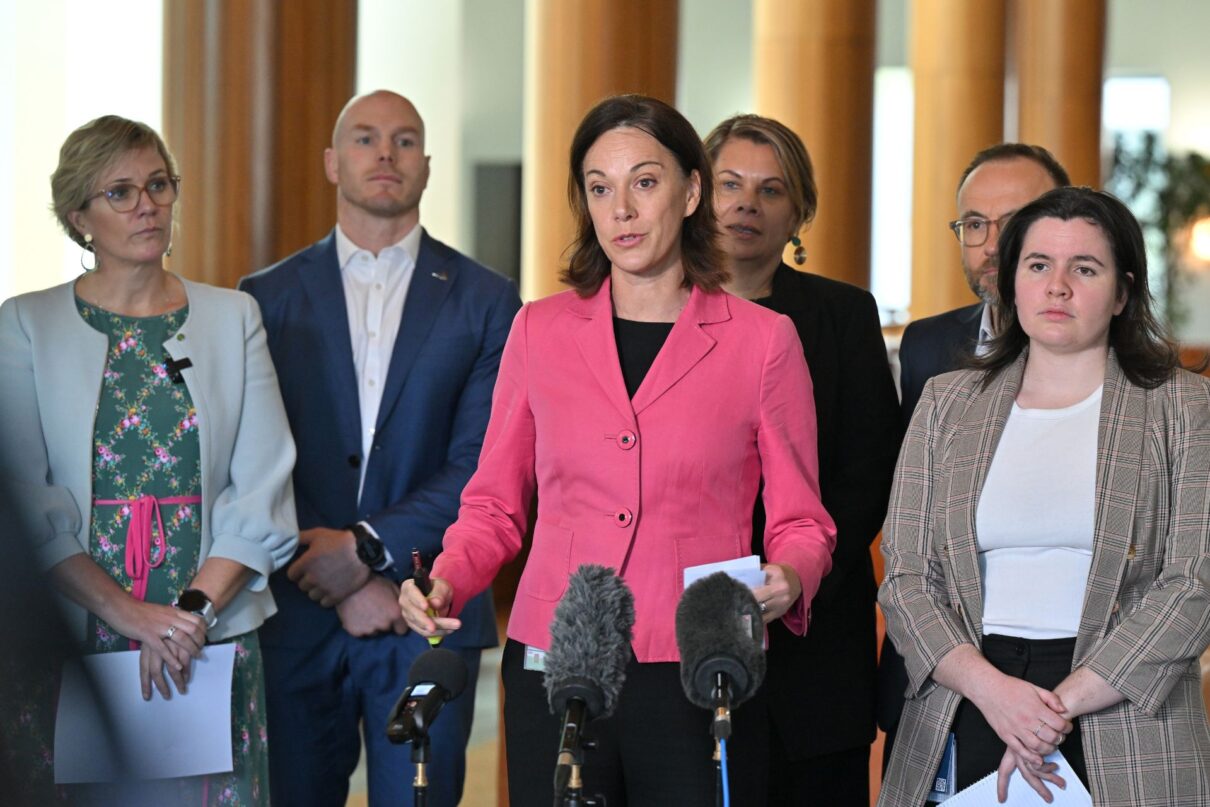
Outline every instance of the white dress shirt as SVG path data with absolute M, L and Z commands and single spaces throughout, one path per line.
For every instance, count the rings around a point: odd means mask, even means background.
M 353 243 L 337 224 L 335 234 L 337 253 L 346 303 L 358 390 L 363 461 L 360 466 L 359 499 L 365 482 L 385 382 L 401 320 L 405 301 L 416 264 L 421 240 L 421 228 L 418 224 L 398 242 L 382 250 L 377 256 Z

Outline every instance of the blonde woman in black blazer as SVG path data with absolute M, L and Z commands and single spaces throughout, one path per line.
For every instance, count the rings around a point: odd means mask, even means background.
M 817 197 L 809 155 L 797 135 L 778 121 L 754 115 L 740 115 L 724 121 L 705 139 L 715 172 L 715 206 L 731 276 L 727 290 L 789 316 L 797 330 L 810 372 L 818 426 L 818 447 L 822 501 L 838 527 L 832 568 L 811 603 L 811 627 L 802 638 L 775 624 L 770 626 L 766 691 L 771 734 L 770 804 L 801 804 L 804 797 L 838 807 L 868 805 L 868 751 L 875 735 L 876 640 L 875 583 L 869 550 L 881 527 L 901 435 L 899 407 L 874 299 L 866 290 L 791 268 L 781 260 L 787 242 L 794 243 L 815 212 Z M 753 521 L 757 552 L 766 516 L 758 500 Z

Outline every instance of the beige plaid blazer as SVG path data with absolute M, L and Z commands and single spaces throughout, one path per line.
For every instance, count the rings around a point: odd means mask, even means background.
M 1120 705 L 1080 718 L 1092 796 L 1096 805 L 1128 807 L 1210 807 L 1210 729 L 1200 689 L 1199 657 L 1210 642 L 1210 381 L 1182 370 L 1157 389 L 1145 390 L 1128 382 L 1111 351 L 1103 392 L 1098 438 L 1093 551 L 1073 665 L 1090 667 L 1126 697 Z M 887 569 L 878 597 L 893 641 L 905 658 L 910 682 L 903 716 L 878 805 L 914 807 L 923 803 L 936 771 L 960 698 L 929 677 L 939 660 L 961 643 L 980 644 L 983 600 L 977 553 L 975 510 L 999 439 L 1019 387 L 1025 362 L 1024 354 L 981 391 L 982 372 L 962 371 L 940 375 L 928 383 L 910 424 L 900 456 L 882 543 Z M 1022 502 L 1021 518 L 1046 502 Z

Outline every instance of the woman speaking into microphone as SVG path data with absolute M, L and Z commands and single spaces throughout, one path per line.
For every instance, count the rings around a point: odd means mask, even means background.
M 766 622 L 778 619 L 798 635 L 808 627 L 807 606 L 830 565 L 835 529 L 820 501 L 809 373 L 791 320 L 722 291 L 725 260 L 717 244 L 710 163 L 692 126 L 670 106 L 642 95 L 607 98 L 587 114 L 572 139 L 568 190 L 578 230 L 563 277 L 572 290 L 527 304 L 518 314 L 505 349 L 478 470 L 463 492 L 459 520 L 447 531 L 427 601 L 409 581 L 400 592 L 403 615 L 423 635 L 443 635 L 459 628 L 457 613 L 521 548 L 532 496 L 539 495 L 533 543 L 512 610 L 502 668 L 511 802 L 518 804 L 548 802 L 559 722 L 548 710 L 539 670 L 555 607 L 579 565 L 591 562 L 615 568 L 635 596 L 634 651 L 616 713 L 594 725 L 598 745 L 585 766 L 584 792 L 603 795 L 610 805 L 710 803 L 715 796 L 707 713 L 685 700 L 679 678 L 674 616 L 686 567 L 750 555 L 752 507 L 764 476 L 766 580 L 755 592 Z M 735 803 L 765 803 L 767 735 L 762 719 L 746 722 L 744 709 L 736 716 L 735 776 L 744 780 Z

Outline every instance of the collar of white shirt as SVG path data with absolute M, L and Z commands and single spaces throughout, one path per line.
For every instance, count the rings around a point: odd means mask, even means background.
M 393 249 L 408 257 L 410 265 L 415 266 L 419 252 L 422 229 L 418 223 L 402 238 L 394 244 L 384 249 L 381 254 L 389 258 L 396 257 L 390 254 Z M 366 253 L 373 263 L 375 256 L 367 250 L 363 249 L 355 244 L 343 231 L 338 223 L 335 228 L 335 235 L 338 263 L 342 271 L 346 270 L 352 260 L 360 253 Z M 393 258 L 389 264 L 396 266 L 400 265 L 401 261 Z
M 975 356 L 982 356 L 990 349 L 988 344 L 995 335 L 991 323 L 991 315 L 990 306 L 986 302 L 982 306 L 981 318 L 975 352 Z

